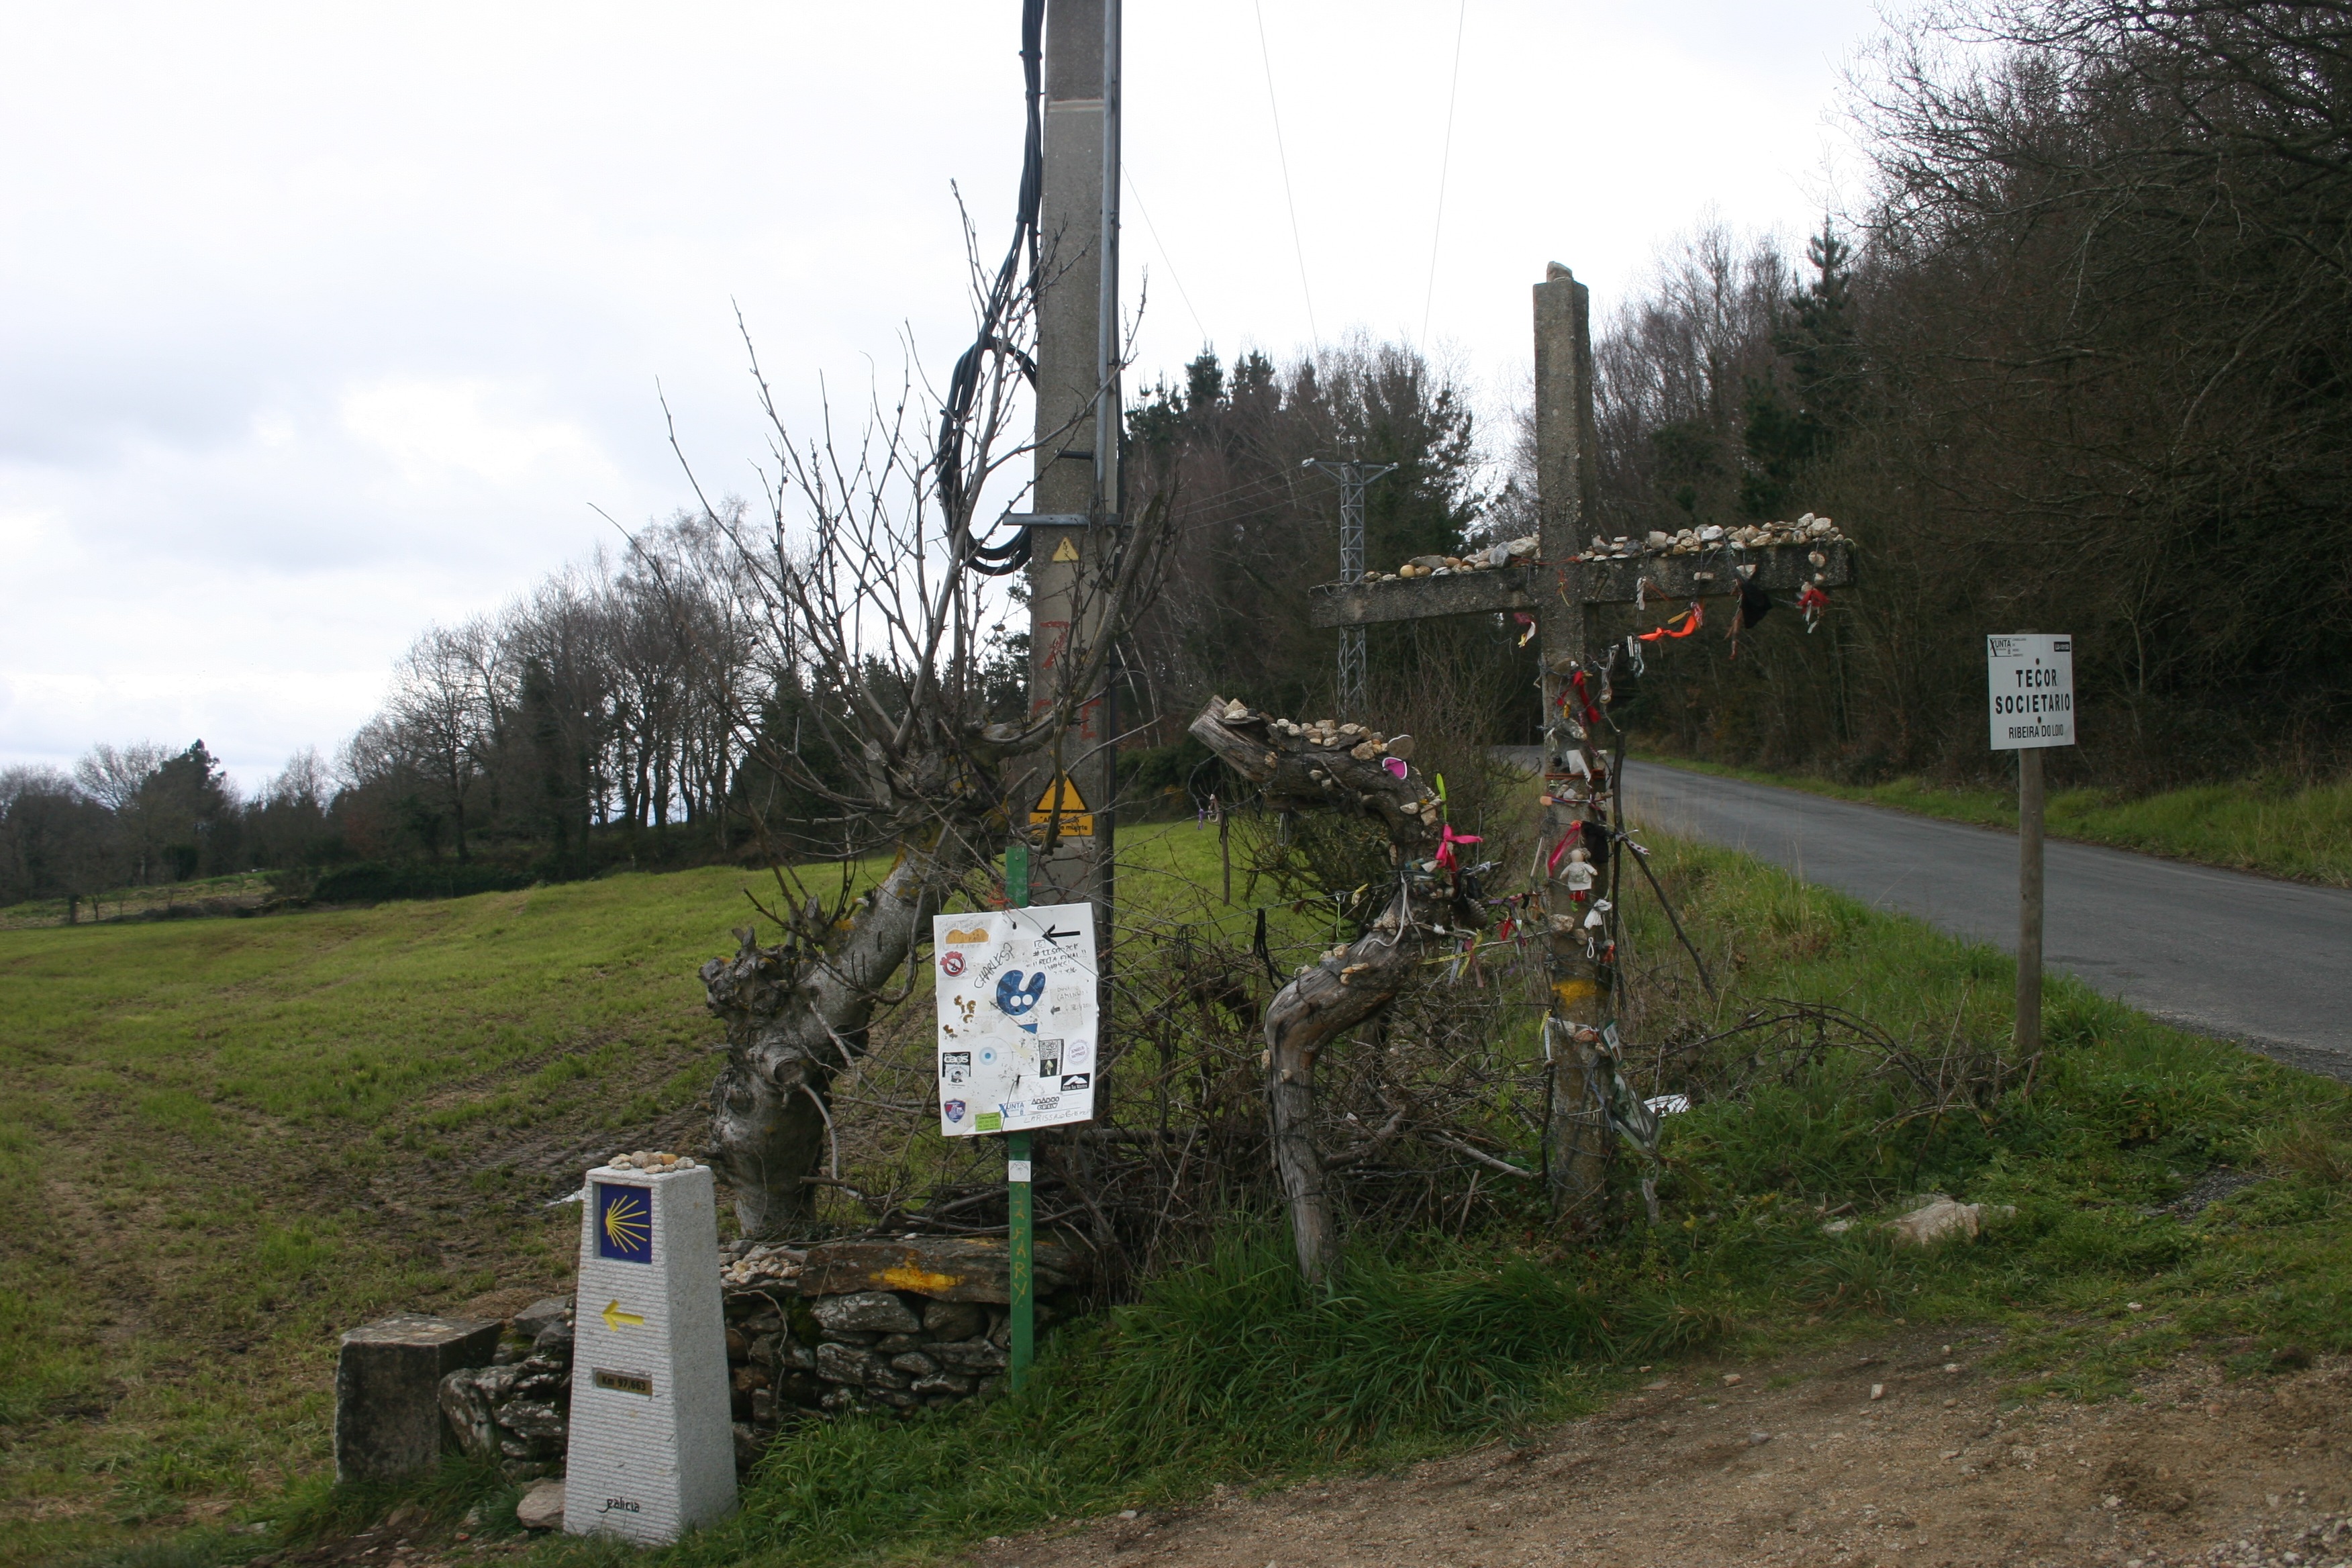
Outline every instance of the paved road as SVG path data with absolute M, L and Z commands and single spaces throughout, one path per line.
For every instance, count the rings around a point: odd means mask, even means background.
M 2050 841 L 2046 850 L 2045 962 L 2174 1025 L 2239 1042 L 2313 1070 L 2352 1079 L 2352 894 L 2084 845 Z M 2013 951 L 2018 917 L 2016 836 L 1649 763 L 1629 763 L 1626 783 L 1630 817 L 1661 832 L 1744 850 L 1880 908 L 1908 912 L 1948 931 Z

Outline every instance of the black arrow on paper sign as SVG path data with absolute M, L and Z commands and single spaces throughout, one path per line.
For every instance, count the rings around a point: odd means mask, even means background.
M 1055 942 L 1064 938 L 1074 937 L 1081 933 L 1075 930 L 1064 931 L 1053 929 L 1049 923 L 1049 927 L 1043 934 L 1045 940 Z

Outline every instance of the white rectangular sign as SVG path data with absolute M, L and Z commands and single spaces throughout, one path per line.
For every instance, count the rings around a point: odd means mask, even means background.
M 1994 750 L 2017 750 L 2071 745 L 2075 742 L 2074 706 L 2070 636 L 2029 634 L 1988 637 L 1990 747 Z
M 938 1016 L 938 1062 L 941 1132 L 950 1136 L 996 1133 L 1091 1120 L 1099 1041 L 1094 917 L 1090 903 L 1076 903 L 935 916 L 934 957 Z

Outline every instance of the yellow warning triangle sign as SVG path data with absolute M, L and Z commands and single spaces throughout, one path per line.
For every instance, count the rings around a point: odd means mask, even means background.
M 1060 539 L 1050 557 L 1052 563 L 1077 563 L 1081 558 L 1073 536 L 1065 533 Z
M 1063 837 L 1094 837 L 1092 814 L 1077 788 L 1066 774 L 1062 774 L 1047 785 L 1030 815 L 1032 826 L 1044 826 L 1059 816 L 1059 834 Z

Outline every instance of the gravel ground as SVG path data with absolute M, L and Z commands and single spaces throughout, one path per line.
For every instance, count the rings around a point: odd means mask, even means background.
M 1414 1564 L 1710 1567 L 1718 1564 L 2115 1564 L 2117 1568 L 2352 1563 L 2352 1481 L 2345 1462 L 2352 1419 L 2352 1367 L 2337 1363 L 2230 1383 L 2212 1368 L 2178 1368 L 2147 1377 L 2128 1398 L 2087 1406 L 2051 1401 L 2002 1410 L 2000 1380 L 1977 1369 L 1992 1342 L 1907 1336 L 1801 1361 L 1686 1370 L 1522 1447 L 1498 1446 L 1391 1475 L 1327 1480 L 1254 1498 L 1227 1489 L 1199 1507 L 1097 1521 L 1045 1534 L 993 1541 L 964 1560 L 974 1568 L 1061 1568 L 1106 1563 L 1294 1568 Z

